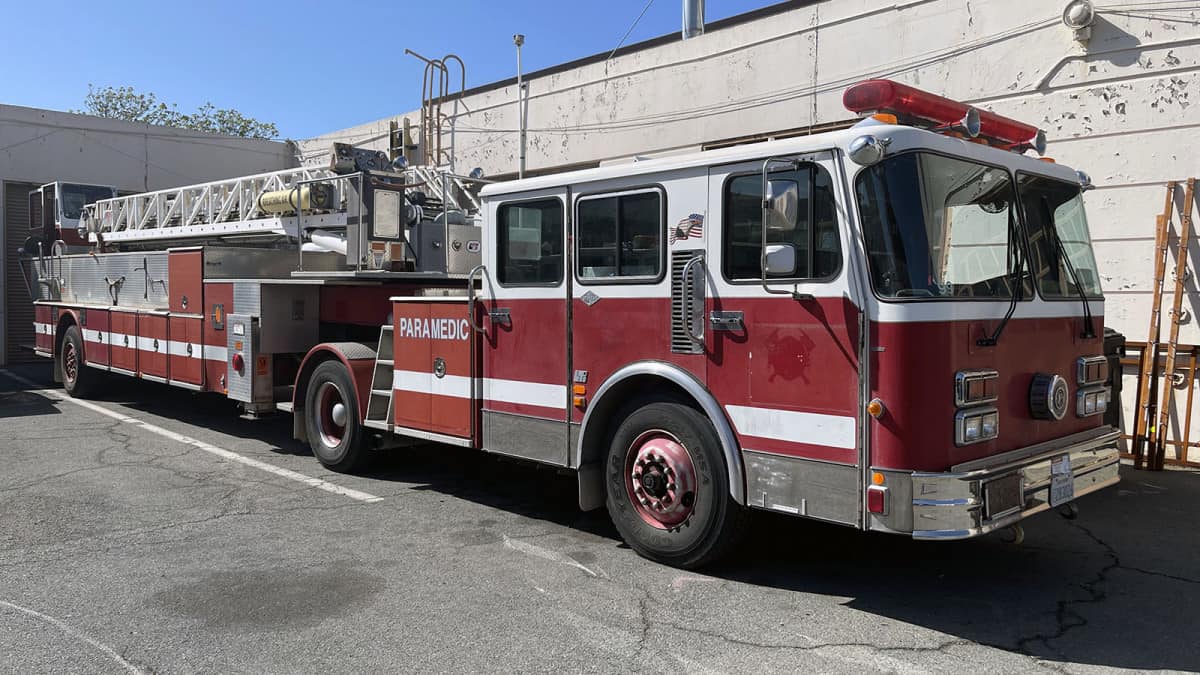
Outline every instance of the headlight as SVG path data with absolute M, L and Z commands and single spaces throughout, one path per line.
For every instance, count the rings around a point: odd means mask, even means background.
M 1077 392 L 1076 399 L 1076 413 L 1078 417 L 1086 417 L 1105 413 L 1107 409 L 1109 389 L 1101 387 L 1082 389 Z
M 955 444 L 961 446 L 992 440 L 998 437 L 998 411 L 994 408 L 974 408 L 976 409 L 961 410 L 956 414 L 955 423 Z

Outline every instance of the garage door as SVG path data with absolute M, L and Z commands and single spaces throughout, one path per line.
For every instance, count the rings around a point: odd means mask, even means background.
M 35 360 L 33 353 L 21 345 L 32 345 L 34 341 L 33 325 L 33 309 L 21 272 L 16 251 L 23 243 L 28 233 L 27 213 L 28 209 L 27 197 L 30 190 L 37 189 L 36 185 L 6 181 L 3 185 L 4 204 L 2 224 L 5 266 L 3 287 L 5 296 L 4 309 L 6 316 L 3 323 L 6 334 L 5 353 L 0 355 L 0 364 Z

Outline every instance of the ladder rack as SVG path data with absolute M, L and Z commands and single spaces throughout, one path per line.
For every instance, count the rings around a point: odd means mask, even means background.
M 290 169 L 103 200 L 86 207 L 90 224 L 89 241 L 96 242 L 98 234 L 105 242 L 119 242 L 210 237 L 227 235 L 272 234 L 296 236 L 297 217 L 293 214 L 274 214 L 263 212 L 259 207 L 259 197 L 268 192 L 294 189 L 298 183 L 334 177 L 335 173 L 326 168 L 300 167 Z M 346 225 L 346 213 L 333 212 L 329 214 L 305 214 L 303 227 L 334 227 Z

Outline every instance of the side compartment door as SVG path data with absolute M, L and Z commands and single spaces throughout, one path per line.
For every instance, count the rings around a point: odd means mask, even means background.
M 138 331 L 139 375 L 145 379 L 166 383 L 168 376 L 168 364 L 169 312 L 156 311 L 140 312 L 137 324 Z
M 846 259 L 850 241 L 838 169 L 830 151 L 789 158 L 793 163 L 772 163 L 766 188 L 771 209 L 763 209 L 763 160 L 711 168 L 709 177 L 710 217 L 715 224 L 708 238 L 709 267 L 714 289 L 709 320 L 709 383 L 731 420 L 743 452 L 747 474 L 747 501 L 755 506 L 845 523 L 858 522 L 860 495 L 858 464 L 859 359 L 858 355 L 860 302 L 853 297 Z M 765 282 L 761 264 L 764 220 L 769 261 Z
M 138 313 L 134 310 L 112 310 L 110 316 L 111 331 L 110 332 L 111 368 L 129 375 L 136 375 L 138 370 L 138 336 L 137 321 Z
M 486 270 L 481 291 L 484 365 L 482 420 L 484 449 L 564 467 L 568 460 L 569 372 L 567 342 L 570 255 L 567 243 L 569 190 L 557 188 L 494 198 L 486 206 L 488 220 L 485 229 Z
M 108 310 L 90 309 L 80 310 L 81 330 L 85 345 L 85 355 L 87 364 L 107 370 L 110 364 L 110 314 Z

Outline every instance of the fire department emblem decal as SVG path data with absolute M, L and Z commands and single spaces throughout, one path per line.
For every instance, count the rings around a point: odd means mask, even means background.
M 685 240 L 692 238 L 699 238 L 703 236 L 704 215 L 694 213 L 683 219 L 671 230 L 669 239 L 672 246 L 676 241 Z

